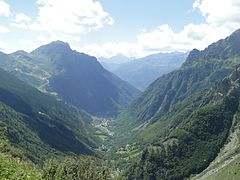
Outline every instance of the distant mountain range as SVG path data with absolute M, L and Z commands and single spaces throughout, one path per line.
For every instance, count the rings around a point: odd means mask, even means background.
M 111 64 L 109 65 L 113 64 L 118 65 L 116 64 L 121 64 L 125 63 L 130 62 L 130 61 L 135 59 L 134 57 L 130 58 L 132 57 L 129 58 L 121 54 L 119 54 L 114 56 L 113 56 L 109 58 L 99 57 L 98 59 L 101 64 Z
M 23 51 L 18 51 L 8 55 L 0 52 L 0 64 L 2 68 L 31 85 L 43 91 L 50 93 L 67 102 L 77 107 L 81 108 L 94 115 L 116 115 L 120 109 L 127 105 L 140 91 L 128 83 L 122 80 L 102 67 L 95 57 L 94 57 L 72 50 L 68 44 L 60 41 L 56 41 L 40 47 L 30 53 L 27 53 Z
M 100 61 L 103 66 L 107 69 L 115 74 L 124 80 L 141 90 L 143 90 L 155 80 L 162 75 L 170 72 L 180 67 L 185 60 L 187 56 L 187 53 L 180 53 L 177 52 L 173 53 L 161 53 L 150 55 L 146 57 L 140 58 L 141 59 L 128 58 L 122 55 L 120 55 L 107 59 L 100 58 Z

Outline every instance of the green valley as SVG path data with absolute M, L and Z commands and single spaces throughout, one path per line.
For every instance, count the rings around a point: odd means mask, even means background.
M 202 51 L 194 50 L 190 53 L 186 61 L 180 69 L 161 77 L 149 86 L 147 90 L 139 95 L 133 102 L 128 109 L 124 111 L 112 125 L 115 131 L 115 147 L 121 148 L 127 145 L 136 147 L 136 152 L 142 152 L 136 154 L 137 158 L 133 158 L 125 163 L 126 172 L 128 179 L 183 179 L 189 177 L 194 174 L 202 172 L 217 156 L 229 137 L 231 127 L 234 126 L 233 119 L 238 118 L 239 86 L 239 60 L 240 55 L 238 46 L 240 41 L 240 31 L 238 30 L 229 37 L 223 40 L 218 41 Z
M 58 41 L 42 46 L 30 53 L 19 51 L 8 55 L 1 52 L 0 57 L 1 66 L 6 70 L 0 69 L 0 179 L 46 179 L 51 180 L 70 179 L 97 179 L 142 180 L 209 179 L 237 179 L 239 175 L 240 143 L 240 52 L 239 48 L 240 40 L 240 30 L 237 30 L 227 38 L 217 41 L 201 51 L 196 49 L 192 50 L 183 64 L 180 68 L 160 77 L 155 81 L 143 92 L 138 95 L 139 91 L 113 74 L 105 70 L 94 57 L 72 50 L 68 44 Z

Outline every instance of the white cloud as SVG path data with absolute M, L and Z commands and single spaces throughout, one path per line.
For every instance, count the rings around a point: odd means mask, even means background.
M 222 1 L 216 0 L 196 0 L 193 6 L 194 8 L 199 10 L 201 14 L 205 17 L 208 24 L 217 26 L 221 27 L 225 27 L 232 31 L 235 30 L 240 27 L 240 1 L 238 0 L 220 0 Z
M 0 51 L 6 51 L 7 47 L 7 46 L 4 42 L 0 40 Z
M 0 16 L 2 16 L 9 17 L 11 13 L 10 11 L 10 7 L 5 1 L 1 0 L 0 1 Z
M 69 33 L 67 34 L 82 33 L 89 32 L 93 30 L 97 30 L 101 28 L 105 25 L 113 25 L 113 20 L 108 13 L 104 11 L 100 3 L 96 1 L 90 0 L 61 0 L 61 3 L 59 3 L 59 0 L 38 0 L 37 2 L 39 6 L 39 12 L 38 21 L 45 31 L 54 32 Z
M 220 39 L 224 38 L 232 32 L 240 27 L 240 0 L 194 0 L 193 9 L 201 14 L 205 18 L 205 22 L 198 24 L 189 23 L 184 26 L 182 30 L 176 31 L 167 24 L 159 26 L 151 30 L 145 30 L 136 36 L 135 42 L 109 42 L 101 44 L 86 44 L 82 47 L 76 48 L 81 41 L 80 37 L 85 33 L 97 30 L 107 25 L 113 25 L 113 20 L 109 14 L 103 10 L 103 8 L 99 2 L 95 0 L 61 0 L 61 4 L 58 0 L 37 0 L 38 10 L 38 16 L 35 18 L 31 18 L 22 13 L 16 15 L 15 20 L 12 25 L 16 27 L 30 30 L 39 31 L 36 44 L 43 44 L 55 40 L 61 40 L 69 42 L 77 50 L 97 56 L 110 57 L 119 54 L 123 54 L 130 57 L 134 56 L 139 57 L 158 52 L 184 51 L 188 51 L 194 48 L 203 49 L 208 45 Z M 0 14 L 2 13 L 0 4 Z
M 81 52 L 83 52 L 92 55 L 93 55 L 97 57 L 107 57 L 107 58 L 120 54 L 124 54 L 125 56 L 132 57 L 139 55 L 144 55 L 145 53 L 142 48 L 142 47 L 135 43 L 121 42 L 120 43 L 108 42 L 109 43 L 101 44 L 88 44 L 82 47 L 76 49 Z
M 27 39 L 23 39 L 19 40 L 19 42 L 20 46 L 21 44 L 21 49 L 25 51 L 30 52 L 35 49 L 42 45 L 41 43 L 31 40 Z
M 14 21 L 10 24 L 14 27 L 32 31 L 38 31 L 37 44 L 42 43 L 48 43 L 52 40 L 61 40 L 69 42 L 71 45 L 71 42 L 76 44 L 76 42 L 80 41 L 80 36 L 84 34 L 92 31 L 96 31 L 101 28 L 107 25 L 112 25 L 114 21 L 108 13 L 104 11 L 101 5 L 98 1 L 92 0 L 61 0 L 61 2 L 58 0 L 37 0 L 38 12 L 37 17 L 33 18 L 29 17 L 23 13 L 17 14 Z
M 45 44 L 50 42 L 53 41 L 59 40 L 66 41 L 71 44 L 78 42 L 80 42 L 80 37 L 70 34 L 60 33 L 47 33 L 49 34 L 44 34 L 40 35 L 37 37 L 37 41 L 42 44 Z
M 146 30 L 139 34 L 136 38 L 136 43 L 108 43 L 100 45 L 93 44 L 84 46 L 82 49 L 94 55 L 108 57 L 116 55 L 120 53 L 129 56 L 134 56 L 138 57 L 157 52 L 187 51 L 191 50 L 194 48 L 203 49 L 212 43 L 229 35 L 234 31 L 240 27 L 240 0 L 195 0 L 193 7 L 195 10 L 199 11 L 201 15 L 205 18 L 206 22 L 199 24 L 195 24 L 191 23 L 186 25 L 181 31 L 177 32 L 175 31 L 167 24 L 158 26 L 154 30 L 146 32 Z
M 25 14 L 23 13 L 18 13 L 20 14 L 16 14 L 15 19 L 14 21 L 18 23 L 23 22 L 30 22 L 31 20 L 31 18 Z
M 211 26 L 207 24 L 201 24 L 197 25 L 193 24 L 187 24 L 181 32 L 176 32 L 168 25 L 163 25 L 158 27 L 152 31 L 148 32 L 143 32 L 137 36 L 135 43 L 119 42 L 121 43 L 107 43 L 99 45 L 95 44 L 90 44 L 86 45 L 82 48 L 78 48 L 82 51 L 94 55 L 98 57 L 110 57 L 114 56 L 118 54 L 123 54 L 129 57 L 142 57 L 151 54 L 159 52 L 170 52 L 179 51 L 184 52 L 194 49 L 192 48 L 204 49 L 208 45 L 216 41 L 229 35 L 229 29 L 222 27 Z
M 104 11 L 100 3 L 96 1 L 90 0 L 61 0 L 61 4 L 58 0 L 37 0 L 38 10 L 38 15 L 36 19 L 31 22 L 31 18 L 22 13 L 17 15 L 15 21 L 12 25 L 19 28 L 28 29 L 37 31 L 46 32 L 52 34 L 52 33 L 63 34 L 81 34 L 95 30 L 99 29 L 106 25 L 113 25 L 113 20 L 108 13 Z
M 9 32 L 9 29 L 7 27 L 3 26 L 0 25 L 0 33 L 5 33 Z
M 196 25 L 191 23 L 191 24 L 186 25 L 182 31 L 178 32 L 174 32 L 170 26 L 168 25 L 163 25 L 150 32 L 146 33 L 143 33 L 138 36 L 138 45 L 139 43 L 143 47 L 145 51 L 156 51 L 156 50 L 165 52 L 176 51 L 187 51 L 192 49 L 195 48 L 203 49 L 204 48 L 209 44 L 220 39 L 225 37 L 229 34 L 229 30 L 226 28 L 222 27 L 218 27 L 206 24 L 201 23 L 203 24 Z
M 33 23 L 31 18 L 25 14 L 23 13 L 19 13 L 15 15 L 15 18 L 13 23 L 11 23 L 12 26 L 23 29 L 32 29 L 32 25 L 35 23 Z

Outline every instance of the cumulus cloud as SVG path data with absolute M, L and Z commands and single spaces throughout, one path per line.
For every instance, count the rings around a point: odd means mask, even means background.
M 9 29 L 7 27 L 3 26 L 0 25 L 0 33 L 5 33 L 9 32 Z
M 47 34 L 44 34 L 40 35 L 37 37 L 37 41 L 42 44 L 44 44 L 49 43 L 49 42 L 58 40 L 67 41 L 68 43 L 73 44 L 77 42 L 80 42 L 80 38 L 81 37 L 77 36 L 71 34 L 61 33 L 51 33 Z
M 149 32 L 140 34 L 137 39 L 138 39 L 137 43 L 143 46 L 144 50 L 147 51 L 151 51 L 156 50 L 164 52 L 179 51 L 187 51 L 193 49 L 191 48 L 196 48 L 203 49 L 209 44 L 222 38 L 227 36 L 229 34 L 229 30 L 227 28 L 221 27 L 212 26 L 204 23 L 198 25 L 190 23 L 190 24 L 186 25 L 180 32 L 176 32 L 168 25 L 163 25 L 158 27 L 154 30 Z
M 118 54 L 123 54 L 129 57 L 142 57 L 151 54 L 159 52 L 173 52 L 175 51 L 184 52 L 194 49 L 192 48 L 204 49 L 208 45 L 216 41 L 229 35 L 229 29 L 222 27 L 211 26 L 207 24 L 201 24 L 197 25 L 193 24 L 189 24 L 184 27 L 184 29 L 179 32 L 175 32 L 170 26 L 166 24 L 158 27 L 151 31 L 147 32 L 143 32 L 138 35 L 135 43 L 119 42 L 121 43 L 107 43 L 99 45 L 97 44 L 89 44 L 79 49 L 84 52 L 89 53 L 98 57 L 110 57 L 114 56 Z
M 30 52 L 34 49 L 35 49 L 42 45 L 40 42 L 35 41 L 27 39 L 20 39 L 19 42 L 20 46 L 21 44 L 21 49 L 26 50 L 24 51 Z
M 94 55 L 98 57 L 110 57 L 119 54 L 123 54 L 130 57 L 134 56 L 139 57 L 158 52 L 187 51 L 191 50 L 194 48 L 203 49 L 212 43 L 227 36 L 232 32 L 240 27 L 240 0 L 195 0 L 193 7 L 195 13 L 199 12 L 205 19 L 205 21 L 199 24 L 190 23 L 185 25 L 180 31 L 175 31 L 172 27 L 167 24 L 161 25 L 151 30 L 146 30 L 136 35 L 136 39 L 135 42 L 109 42 L 101 44 L 87 44 L 77 48 L 77 44 L 81 43 L 80 37 L 86 33 L 100 29 L 107 25 L 112 25 L 114 21 L 110 15 L 106 12 L 98 1 L 94 0 L 61 0 L 61 4 L 58 0 L 37 0 L 38 10 L 38 14 L 36 18 L 31 18 L 22 13 L 16 15 L 12 25 L 19 28 L 38 31 L 37 43 L 40 44 L 47 43 L 54 40 L 63 40 L 75 45 L 74 48 L 80 51 Z M 9 5 L 7 10 L 3 11 L 4 8 L 1 7 L 2 0 L 0 0 L 0 15 L 9 16 L 10 14 L 10 10 Z
M 202 15 L 203 16 L 205 17 L 208 24 L 223 27 L 225 27 L 232 31 L 240 27 L 240 1 L 238 0 L 220 0 L 222 1 L 216 0 L 196 0 L 194 4 L 193 3 L 193 8 L 198 9 Z
M 1 0 L 0 1 L 0 18 L 1 16 L 5 17 L 9 17 L 11 14 L 9 3 L 8 5 L 5 1 Z M 1 40 L 0 41 L 0 51 L 3 51 L 7 49 L 7 45 Z M 0 25 L 0 33 L 5 33 L 9 32 L 9 29 L 7 27 Z
M 175 31 L 167 24 L 159 26 L 152 30 L 147 32 L 145 31 L 139 34 L 136 38 L 136 43 L 108 43 L 100 45 L 93 44 L 84 46 L 82 49 L 97 56 L 102 56 L 107 57 L 116 55 L 121 53 L 130 57 L 131 56 L 141 57 L 151 53 L 160 52 L 187 51 L 191 50 L 194 48 L 203 49 L 212 43 L 220 39 L 224 38 L 237 29 L 240 28 L 240 0 L 195 0 L 192 8 L 199 12 L 205 19 L 207 21 L 200 24 L 195 24 L 191 23 L 184 26 L 184 28 L 180 31 Z
M 7 47 L 7 46 L 4 42 L 0 40 L 0 51 L 6 51 Z
M 37 32 L 39 34 L 37 38 L 37 43 L 48 43 L 52 40 L 61 40 L 66 41 L 70 43 L 80 41 L 80 36 L 84 34 L 92 31 L 96 31 L 103 27 L 107 25 L 112 25 L 114 21 L 110 15 L 106 12 L 98 1 L 92 0 L 61 0 L 61 2 L 58 0 L 37 0 L 38 13 L 37 17 L 30 18 L 30 17 L 23 13 L 16 14 L 15 20 L 10 24 L 14 27 Z
M 8 5 L 5 1 L 1 0 L 0 1 L 0 16 L 2 16 L 9 17 L 11 13 L 10 10 L 10 8 L 9 3 Z
M 23 13 L 19 13 L 15 15 L 15 19 L 14 20 L 11 24 L 11 26 L 27 30 L 41 31 L 42 29 L 41 25 L 33 20 L 32 18 Z
M 31 20 L 31 18 L 25 14 L 23 13 L 18 13 L 20 14 L 16 14 L 15 19 L 14 21 L 18 23 L 23 22 L 30 22 Z
M 59 0 L 38 0 L 37 2 L 39 6 L 39 12 L 38 21 L 45 31 L 49 31 L 51 32 L 55 31 L 59 32 L 72 34 L 75 33 L 81 33 L 88 32 L 93 30 L 97 30 L 105 25 L 113 25 L 113 20 L 108 13 L 104 11 L 100 3 L 96 1 L 90 0 L 61 0 L 61 3 L 59 3 Z
M 113 25 L 113 20 L 108 13 L 104 11 L 100 3 L 96 1 L 90 0 L 61 0 L 61 3 L 59 3 L 59 0 L 37 0 L 38 10 L 38 16 L 33 20 L 29 17 L 22 13 L 16 15 L 15 22 L 11 24 L 14 26 L 20 28 L 43 32 L 51 34 L 57 34 L 61 35 L 66 34 L 81 34 L 93 31 L 93 30 L 97 30 L 101 28 L 106 25 Z
M 132 57 L 139 55 L 144 55 L 147 53 L 143 51 L 143 48 L 136 43 L 122 42 L 114 43 L 116 42 L 107 42 L 109 43 L 99 44 L 87 44 L 82 47 L 76 49 L 78 50 L 85 53 L 93 55 L 97 57 L 104 57 L 109 58 L 116 55 L 120 54 L 124 54 L 125 56 Z
M 13 23 L 10 24 L 13 26 L 19 28 L 26 29 L 30 29 L 33 23 L 31 17 L 30 17 L 23 13 L 19 13 L 15 15 L 15 19 L 14 19 Z

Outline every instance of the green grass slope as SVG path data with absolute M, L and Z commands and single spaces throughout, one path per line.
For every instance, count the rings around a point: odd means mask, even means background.
M 206 180 L 228 180 L 226 179 L 233 180 L 238 180 L 240 176 L 240 157 L 236 159 L 229 164 L 227 165 L 223 168 L 218 171 L 219 172 L 214 173 L 208 177 L 207 176 Z

